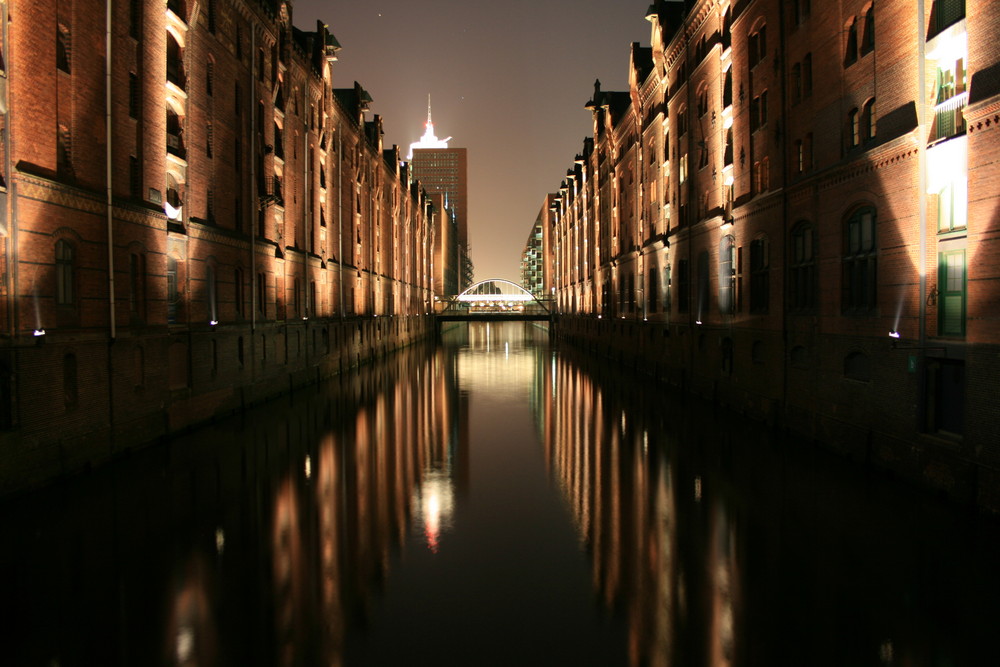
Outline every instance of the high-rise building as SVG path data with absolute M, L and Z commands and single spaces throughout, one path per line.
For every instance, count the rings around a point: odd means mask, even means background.
M 447 144 L 451 137 L 442 140 L 435 136 L 430 103 L 428 99 L 428 117 L 425 126 L 425 133 L 418 142 L 411 144 L 410 151 L 411 167 L 414 179 L 419 181 L 428 194 L 440 194 L 444 196 L 444 206 L 453 211 L 458 233 L 457 253 L 454 259 L 457 273 L 460 277 L 460 290 L 471 284 L 471 276 L 467 277 L 462 269 L 467 263 L 468 249 L 467 164 L 467 148 L 449 148 Z

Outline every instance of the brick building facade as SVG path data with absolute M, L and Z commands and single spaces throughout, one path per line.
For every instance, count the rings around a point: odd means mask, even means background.
M 0 297 L 0 438 L 5 452 L 0 471 L 0 491 L 26 486 L 99 461 L 117 451 L 245 406 L 411 341 L 429 330 L 434 212 L 396 147 L 383 147 L 381 118 L 369 115 L 370 96 L 360 87 L 337 89 L 332 82 L 339 43 L 321 23 L 311 33 L 292 26 L 292 3 L 275 0 L 137 1 L 9 0 L 1 2 L 0 93 L 3 159 L 0 163 Z
M 1000 240 L 997 229 L 1000 86 L 1000 4 L 986 0 L 657 1 L 650 6 L 651 47 L 632 44 L 628 92 L 607 92 L 597 84 L 589 103 L 595 126 L 559 188 L 546 250 L 552 260 L 563 335 L 613 358 L 637 359 L 665 380 L 827 443 L 848 455 L 1000 511 L 1000 440 L 995 433 L 1000 407 L 994 397 L 1000 372 Z

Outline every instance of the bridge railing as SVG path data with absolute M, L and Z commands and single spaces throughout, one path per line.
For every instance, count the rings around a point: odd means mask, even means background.
M 546 298 L 527 300 L 517 300 L 498 298 L 485 298 L 478 300 L 463 300 L 454 297 L 436 300 L 435 305 L 435 312 L 440 315 L 493 314 L 504 314 L 509 315 L 513 318 L 522 315 L 546 315 L 551 314 L 553 301 L 551 298 Z

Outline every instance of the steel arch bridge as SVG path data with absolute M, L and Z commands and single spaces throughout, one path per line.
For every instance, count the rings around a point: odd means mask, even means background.
M 461 293 L 452 297 L 440 298 L 436 305 L 436 316 L 439 321 L 473 321 L 526 320 L 551 320 L 551 299 L 537 297 L 518 284 L 508 280 L 494 278 L 475 283 Z

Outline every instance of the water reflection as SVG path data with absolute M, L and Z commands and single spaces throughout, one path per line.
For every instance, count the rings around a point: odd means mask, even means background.
M 164 446 L 155 447 L 56 489 L 0 504 L 0 663 L 19 665 L 567 664 L 708 666 L 771 665 L 998 665 L 992 630 L 1000 608 L 997 525 L 964 518 L 924 497 L 698 403 L 678 401 L 631 375 L 548 347 L 546 333 L 529 324 L 456 327 L 438 348 L 415 348 L 313 391 L 304 391 Z
M 576 527 L 593 566 L 593 588 L 603 606 L 628 618 L 628 663 L 635 665 L 997 665 L 998 649 L 990 628 L 1000 613 L 1000 578 L 994 566 L 1000 544 L 996 523 L 977 521 L 907 487 L 852 466 L 805 443 L 776 440 L 770 432 L 704 405 L 670 399 L 657 387 L 588 360 L 569 360 L 568 354 L 555 360 L 555 373 L 541 376 L 542 391 L 535 405 L 537 418 L 543 425 L 546 460 L 571 509 Z

